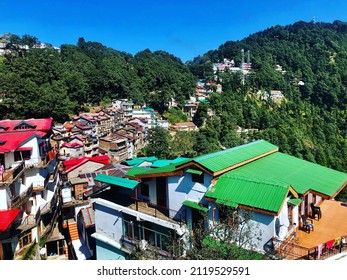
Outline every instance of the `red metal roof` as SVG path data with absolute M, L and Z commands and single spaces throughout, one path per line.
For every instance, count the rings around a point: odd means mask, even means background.
M 0 210 L 0 232 L 6 231 L 13 222 L 18 215 L 21 211 L 20 209 L 15 209 L 11 210 Z
M 62 147 L 73 148 L 78 148 L 83 147 L 83 145 L 79 143 L 74 142 L 72 143 L 66 143 L 66 142 L 62 144 Z
M 33 119 L 21 120 L 1 120 L 0 123 L 0 127 L 6 128 L 5 129 L 4 133 L 5 132 L 24 131 L 22 130 L 29 131 L 33 130 L 47 132 L 52 129 L 53 122 L 53 118 L 49 118 L 35 119 L 31 118 Z M 16 130 L 15 128 L 21 123 L 23 124 L 27 124 L 31 127 L 24 129 L 20 129 Z M 0 133 L 2 132 L 0 129 Z
M 28 140 L 33 137 L 41 137 L 45 135 L 46 133 L 38 131 L 22 131 L 20 132 L 4 133 L 0 133 L 0 153 L 10 152 L 13 151 L 21 149 L 21 147 L 20 146 L 24 144 L 26 140 Z
M 103 156 L 85 157 L 86 156 L 77 159 L 67 160 L 63 161 L 63 165 L 65 166 L 65 171 L 68 172 L 69 172 L 84 164 L 89 161 L 98 162 L 96 163 L 105 164 L 109 164 L 109 156 L 107 155 L 101 155 Z

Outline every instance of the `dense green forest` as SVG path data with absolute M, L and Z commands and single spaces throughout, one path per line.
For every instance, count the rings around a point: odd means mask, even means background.
M 222 45 L 216 50 L 212 50 L 203 55 L 196 58 L 189 62 L 190 69 L 198 78 L 205 78 L 209 75 L 212 80 L 212 64 L 226 58 L 241 62 L 241 49 L 249 50 L 251 54 L 251 60 L 253 71 L 245 77 L 245 85 L 241 83 L 240 74 L 221 73 L 217 76 L 223 86 L 223 94 L 211 94 L 207 108 L 203 106 L 196 116 L 196 123 L 203 124 L 206 118 L 208 109 L 212 109 L 217 117 L 208 120 L 202 131 L 212 137 L 218 138 L 221 144 L 226 147 L 232 146 L 245 139 L 265 139 L 279 146 L 281 151 L 346 172 L 347 142 L 347 23 L 336 21 L 331 23 L 298 22 L 292 25 L 284 26 L 275 26 L 252 35 L 240 41 L 230 41 Z M 286 100 L 279 104 L 274 102 L 270 99 L 262 100 L 255 94 L 259 91 L 282 90 Z M 240 137 L 234 133 L 236 126 L 251 129 L 247 134 Z M 276 71 L 276 65 L 281 65 L 284 72 Z
M 150 144 L 143 154 L 155 154 L 160 157 L 193 156 L 235 146 L 256 139 L 264 139 L 279 146 L 283 152 L 342 171 L 347 172 L 347 23 L 336 21 L 332 23 L 299 22 L 286 26 L 275 26 L 253 34 L 241 41 L 230 41 L 184 64 L 181 60 L 166 52 L 145 50 L 134 55 L 114 50 L 96 42 L 87 42 L 81 37 L 75 45 L 62 45 L 59 52 L 52 48 L 23 50 L 17 46 L 23 44 L 35 44 L 38 40 L 28 34 L 20 38 L 14 34 L 6 38 L 13 52 L 0 60 L 0 91 L 2 95 L 0 118 L 54 117 L 57 121 L 62 120 L 69 114 L 85 109 L 86 104 L 118 98 L 130 98 L 138 105 L 147 104 L 172 120 L 182 119 L 174 109 L 168 110 L 168 104 L 173 98 L 179 103 L 178 110 L 193 92 L 197 79 L 216 80 L 223 85 L 223 93 L 212 93 L 206 103 L 201 103 L 193 120 L 201 130 L 192 133 L 184 132 L 172 136 L 159 129 L 150 133 L 150 140 L 156 143 L 160 136 L 160 147 L 156 146 L 155 152 Z M 241 49 L 250 52 L 252 71 L 244 77 L 244 84 L 241 73 L 217 73 L 217 78 L 213 75 L 212 64 L 227 58 L 241 63 Z M 281 90 L 286 98 L 281 102 L 259 98 L 258 92 L 268 92 L 272 90 Z M 276 71 L 276 65 L 280 65 L 284 71 Z
M 181 106 L 184 101 L 194 90 L 196 80 L 187 67 L 179 59 L 164 51 L 152 52 L 148 49 L 138 53 L 135 56 L 109 48 L 97 42 L 86 42 L 83 38 L 79 39 L 76 45 L 62 45 L 59 50 L 52 47 L 42 49 L 33 47 L 39 43 L 38 39 L 30 35 L 6 35 L 0 40 L 7 43 L 6 49 L 12 50 L 0 62 L 0 91 L 3 97 L 0 106 L 0 118 L 22 118 L 51 116 L 57 121 L 66 120 L 68 115 L 86 109 L 85 104 L 97 104 L 101 101 L 109 101 L 115 98 L 131 98 L 135 104 L 151 106 L 161 112 L 165 111 L 170 101 L 174 98 Z M 27 45 L 31 49 L 22 49 L 22 45 Z

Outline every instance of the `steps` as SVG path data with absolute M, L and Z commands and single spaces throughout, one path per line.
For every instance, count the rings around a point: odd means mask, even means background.
M 73 241 L 75 240 L 79 240 L 79 235 L 77 227 L 77 223 L 75 222 L 71 223 L 68 223 L 68 227 L 71 240 Z

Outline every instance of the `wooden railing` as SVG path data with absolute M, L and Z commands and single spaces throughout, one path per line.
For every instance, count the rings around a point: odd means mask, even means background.
M 296 241 L 295 237 L 288 240 L 280 242 L 280 244 L 276 250 L 277 253 L 280 257 L 291 260 L 311 260 L 322 259 L 326 259 L 343 252 L 347 251 L 347 245 L 341 242 L 337 245 L 334 246 L 330 249 L 323 248 L 321 253 L 318 252 L 318 246 L 313 247 L 309 248 L 304 247 L 297 244 L 297 239 Z

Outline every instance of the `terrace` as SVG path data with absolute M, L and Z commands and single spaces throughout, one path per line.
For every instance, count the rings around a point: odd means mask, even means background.
M 296 233 L 296 237 L 293 235 L 289 237 L 286 241 L 281 244 L 277 250 L 280 255 L 286 259 L 325 259 L 330 257 L 343 251 L 347 251 L 347 244 L 342 242 L 335 242 L 335 240 L 343 237 L 347 238 L 347 207 L 339 201 L 329 200 L 324 200 L 320 206 L 322 213 L 321 219 L 312 219 L 314 226 L 314 230 L 309 233 L 308 232 L 298 228 Z M 329 241 L 333 245 L 329 250 L 325 246 Z M 319 250 L 319 245 L 322 245 L 322 251 Z

